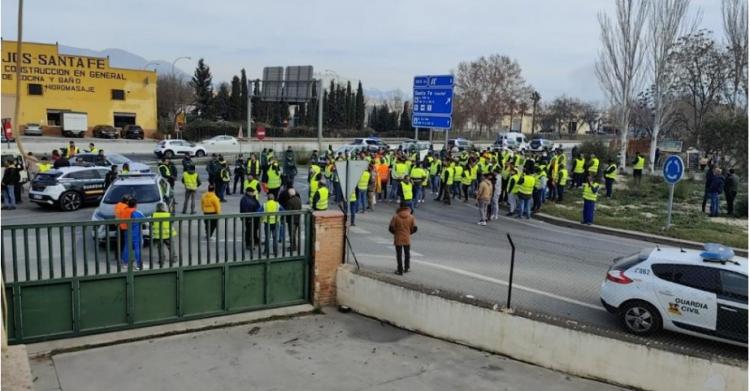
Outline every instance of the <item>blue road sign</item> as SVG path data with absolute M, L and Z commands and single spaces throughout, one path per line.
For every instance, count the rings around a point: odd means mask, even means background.
M 440 75 L 438 76 L 415 76 L 413 85 L 412 126 L 416 127 L 439 128 L 450 128 L 452 123 L 453 93 L 454 76 L 450 75 Z
M 447 129 L 451 128 L 452 122 L 452 118 L 449 116 L 439 116 L 419 115 L 415 114 L 412 118 L 412 126 L 420 128 L 432 128 Z
M 683 175 L 684 171 L 684 164 L 682 159 L 677 155 L 670 155 L 665 161 L 663 168 L 663 175 L 666 182 L 670 184 L 675 184 L 680 181 Z

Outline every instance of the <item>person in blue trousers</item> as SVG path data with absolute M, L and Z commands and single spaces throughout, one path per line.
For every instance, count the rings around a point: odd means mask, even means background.
M 587 181 L 583 185 L 583 192 L 582 196 L 584 201 L 583 209 L 582 224 L 589 225 L 593 224 L 594 220 L 594 215 L 600 184 L 594 181 L 592 176 L 589 176 Z
M 123 243 L 122 259 L 124 264 L 123 266 L 127 268 L 130 261 L 130 248 L 132 248 L 135 262 L 134 268 L 138 270 L 142 269 L 142 259 L 141 255 L 142 241 L 142 236 L 141 223 L 129 223 L 130 235 L 132 239 L 132 243 Z M 133 210 L 130 216 L 131 219 L 139 219 L 147 217 L 137 209 L 137 203 L 136 199 L 132 198 L 128 200 L 128 208 L 134 209 Z

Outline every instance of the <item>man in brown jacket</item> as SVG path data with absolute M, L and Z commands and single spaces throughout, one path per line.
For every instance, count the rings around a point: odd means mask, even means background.
M 392 218 L 389 225 L 389 230 L 394 236 L 394 244 L 396 249 L 397 261 L 397 269 L 395 274 L 400 275 L 409 271 L 410 265 L 410 236 L 417 231 L 416 222 L 414 217 L 411 213 L 411 209 L 404 203 L 402 202 L 400 207 Z M 402 250 L 403 252 L 403 259 L 404 263 L 402 265 Z
M 489 172 L 488 174 L 484 174 L 483 178 L 479 185 L 477 192 L 477 202 L 479 210 L 480 219 L 478 223 L 479 225 L 486 226 L 487 224 L 487 208 L 490 202 L 492 195 L 492 185 L 489 179 Z

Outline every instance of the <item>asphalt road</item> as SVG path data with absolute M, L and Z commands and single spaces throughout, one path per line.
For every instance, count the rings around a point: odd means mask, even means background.
M 434 201 L 428 192 L 425 204 L 420 204 L 416 214 L 419 230 L 413 237 L 412 254 L 412 272 L 401 277 L 408 281 L 441 290 L 448 290 L 495 303 L 500 307 L 506 306 L 512 249 L 506 235 L 511 236 L 516 248 L 511 306 L 560 317 L 575 322 L 615 330 L 622 330 L 619 321 L 602 308 L 599 299 L 599 287 L 612 260 L 618 256 L 632 254 L 651 244 L 644 242 L 561 227 L 534 220 L 520 220 L 503 217 L 485 227 L 477 225 L 478 213 L 473 203 L 454 202 L 450 207 Z M 395 270 L 395 253 L 387 226 L 396 207 L 393 203 L 376 204 L 375 211 L 356 215 L 356 226 L 350 229 L 349 236 L 353 252 L 362 268 L 390 274 Z M 18 210 L 2 212 L 3 224 L 42 223 L 90 220 L 94 206 L 71 212 L 61 212 L 40 208 L 25 201 Z M 663 333 L 653 337 L 655 343 L 732 358 L 747 359 L 747 349 L 672 333 Z M 233 195 L 223 206 L 223 213 L 239 212 L 239 195 Z M 300 174 L 295 182 L 305 200 L 307 195 L 306 175 Z M 196 247 L 198 241 L 197 224 L 189 242 Z M 182 186 L 178 185 L 176 191 L 177 200 L 182 201 Z M 219 255 L 223 254 L 224 239 L 219 238 Z M 230 245 L 239 245 L 239 241 L 229 237 Z M 301 167 L 299 173 L 307 172 Z M 6 258 L 9 250 L 6 245 Z

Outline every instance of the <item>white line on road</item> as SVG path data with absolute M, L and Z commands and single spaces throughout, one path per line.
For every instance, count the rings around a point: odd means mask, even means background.
M 508 285 L 507 281 L 489 277 L 461 269 L 419 260 L 412 260 L 412 262 L 439 269 L 480 280 L 501 285 Z M 544 296 L 572 304 L 578 305 L 592 309 L 602 311 L 606 311 L 599 306 L 595 305 L 552 293 L 525 286 L 518 284 L 514 284 L 513 288 Z M 358 254 L 359 257 L 369 257 L 386 258 L 391 260 L 395 257 L 376 254 Z

